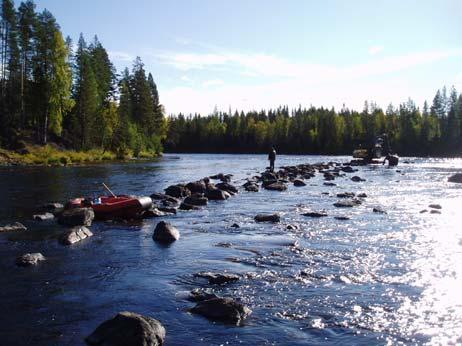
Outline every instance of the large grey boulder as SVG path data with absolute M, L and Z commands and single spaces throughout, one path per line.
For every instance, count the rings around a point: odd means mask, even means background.
M 182 184 L 178 184 L 176 185 L 172 185 L 166 188 L 165 190 L 165 194 L 166 194 L 173 197 L 179 198 L 183 198 L 188 196 L 191 195 L 191 191 L 184 185 Z
M 15 223 L 4 225 L 6 226 L 0 226 L 0 233 L 2 232 L 21 231 L 26 231 L 27 229 L 27 227 L 22 224 L 18 222 L 15 222 Z
M 230 298 L 213 298 L 208 300 L 204 300 L 197 303 L 197 305 L 190 310 L 192 313 L 199 314 L 211 320 L 217 321 L 221 321 L 236 324 L 238 324 L 243 321 L 246 317 L 250 315 L 252 311 L 249 308 L 242 304 L 237 302 Z
M 171 243 L 179 239 L 180 238 L 180 234 L 178 230 L 173 226 L 171 224 L 164 221 L 160 221 L 157 225 L 154 231 L 153 236 L 153 240 L 162 243 Z
M 227 192 L 216 188 L 212 189 L 208 189 L 206 192 L 206 197 L 210 200 L 225 200 L 229 198 L 230 196 L 231 195 Z
M 18 257 L 16 260 L 16 265 L 26 267 L 26 266 L 30 266 L 38 264 L 38 262 L 46 260 L 44 256 L 40 253 L 27 253 Z
M 255 216 L 254 219 L 257 222 L 280 222 L 280 216 L 277 214 L 259 214 Z
M 89 237 L 93 236 L 93 234 L 87 227 L 83 226 L 78 226 L 64 232 L 58 239 L 59 243 L 63 245 L 71 245 Z
M 104 322 L 95 329 L 92 334 L 85 338 L 86 345 L 95 346 L 159 346 L 163 345 L 166 333 L 165 329 L 159 321 L 150 317 L 131 312 L 120 312 L 113 318 Z
M 92 208 L 73 208 L 65 210 L 59 217 L 58 221 L 60 224 L 68 226 L 91 226 L 93 220 L 95 216 L 94 212 Z

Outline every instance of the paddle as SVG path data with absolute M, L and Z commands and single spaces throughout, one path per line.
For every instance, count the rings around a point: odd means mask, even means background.
M 113 197 L 117 197 L 109 188 L 104 182 L 102 184 L 110 193 Z

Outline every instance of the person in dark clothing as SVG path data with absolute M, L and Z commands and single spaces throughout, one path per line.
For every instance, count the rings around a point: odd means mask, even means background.
M 274 147 L 272 147 L 270 153 L 269 151 L 268 159 L 270 162 L 270 171 L 273 172 L 274 170 L 274 164 L 276 157 L 276 151 Z

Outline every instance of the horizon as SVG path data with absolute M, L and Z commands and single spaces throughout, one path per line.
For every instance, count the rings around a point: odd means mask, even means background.
M 372 4 L 365 1 L 314 3 L 296 0 L 283 5 L 277 1 L 220 3 L 211 1 L 192 3 L 185 1 L 158 4 L 144 0 L 129 8 L 122 1 L 65 3 L 57 0 L 36 1 L 38 12 L 46 8 L 56 17 L 64 36 L 69 36 L 76 42 L 81 31 L 88 42 L 96 35 L 102 43 L 119 73 L 126 67 L 131 68 L 135 56 L 140 56 L 147 71 L 152 73 L 167 114 L 211 114 L 215 109 L 226 112 L 272 109 L 282 106 L 308 108 L 312 106 L 340 110 L 343 105 L 352 110 L 361 111 L 365 101 L 373 101 L 384 110 L 391 102 L 395 107 L 411 98 L 420 109 L 425 101 L 431 102 L 437 90 L 442 87 L 462 89 L 462 66 L 461 31 L 457 15 L 462 9 L 462 3 L 449 0 L 436 4 L 429 1 L 386 2 Z M 107 3 L 111 6 L 111 16 L 107 15 Z

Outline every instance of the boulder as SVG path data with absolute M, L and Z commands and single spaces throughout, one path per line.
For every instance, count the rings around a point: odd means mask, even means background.
M 173 226 L 169 223 L 162 221 L 157 224 L 157 225 L 154 231 L 153 236 L 153 240 L 162 243 L 170 243 L 175 241 L 179 239 L 180 238 L 180 234 L 178 230 Z
M 219 284 L 219 285 L 227 283 L 232 282 L 238 281 L 240 278 L 237 274 L 219 273 L 205 272 L 201 272 L 199 273 L 194 274 L 195 277 L 198 277 L 207 279 L 210 284 Z
M 457 173 L 453 175 L 448 178 L 448 182 L 457 183 L 462 183 L 462 173 Z
M 230 298 L 212 298 L 212 299 L 201 301 L 197 303 L 197 305 L 190 310 L 192 313 L 199 314 L 211 320 L 217 321 L 221 321 L 231 323 L 238 324 L 244 320 L 252 312 L 249 308 L 242 304 L 237 302 Z
M 176 198 L 183 198 L 188 196 L 191 195 L 191 191 L 184 185 L 182 184 L 178 184 L 176 185 L 172 185 L 166 188 L 165 190 L 165 194 Z
M 214 188 L 216 189 L 208 189 L 206 193 L 206 197 L 210 200 L 225 200 L 229 198 L 230 196 L 231 195 L 227 192 L 219 189 Z
M 281 182 L 277 182 L 270 184 L 266 186 L 265 185 L 265 189 L 275 191 L 283 191 L 287 190 L 287 185 Z
M 257 222 L 280 222 L 280 216 L 277 214 L 259 214 L 255 216 L 254 219 Z
M 18 257 L 16 260 L 16 265 L 24 267 L 38 264 L 39 261 L 43 261 L 46 260 L 44 256 L 40 253 L 27 253 Z
M 293 186 L 299 187 L 306 186 L 306 183 L 304 181 L 299 179 L 295 179 L 293 183 L 295 185 Z
M 235 194 L 238 193 L 238 189 L 233 185 L 229 183 L 225 182 L 224 182 L 214 185 L 219 189 L 225 191 L 231 194 Z
M 51 220 L 55 218 L 54 214 L 47 212 L 43 214 L 39 214 L 33 215 L 33 219 L 37 221 L 44 221 Z
M 201 209 L 197 206 L 193 205 L 183 202 L 183 204 L 182 202 L 179 208 L 181 210 L 199 210 Z
M 91 335 L 85 338 L 86 345 L 95 346 L 109 345 L 116 346 L 122 346 L 126 345 L 137 346 L 163 346 L 166 333 L 165 329 L 159 321 L 153 318 L 130 312 L 119 312 L 114 318 L 103 323 L 96 328 Z
M 342 193 L 338 193 L 337 196 L 339 198 L 353 198 L 355 195 L 355 193 L 351 192 L 346 192 Z
M 59 217 L 58 222 L 63 225 L 70 226 L 81 226 L 79 225 L 87 226 L 91 226 L 93 220 L 95 216 L 92 208 L 72 208 L 64 211 Z
M 205 193 L 206 189 L 206 184 L 203 180 L 199 180 L 199 181 L 187 183 L 186 188 L 192 192 L 193 193 Z
M 291 230 L 298 230 L 299 228 L 299 226 L 298 225 L 290 224 L 288 225 L 287 225 L 286 229 Z
M 339 201 L 333 204 L 336 207 L 340 208 L 344 208 L 353 207 L 361 204 L 362 203 L 360 200 L 356 199 L 353 199 L 349 200 L 345 200 Z
M 315 212 L 317 211 L 310 211 L 312 212 L 307 212 L 302 215 L 305 216 L 314 218 L 325 217 L 327 216 L 327 213 L 324 211 Z
M 4 225 L 6 226 L 0 226 L 0 233 L 2 232 L 21 231 L 26 231 L 27 229 L 27 227 L 22 224 L 18 222 L 15 222 L 15 223 Z
M 362 182 L 366 180 L 358 176 L 354 176 L 350 179 L 354 182 Z
M 374 207 L 373 210 L 374 213 L 384 214 L 388 214 L 387 213 L 386 211 L 379 207 Z
M 352 173 L 358 171 L 357 169 L 353 169 L 353 167 L 349 166 L 343 166 L 342 168 L 341 166 L 341 171 L 345 172 L 346 173 Z
M 153 207 L 143 212 L 142 217 L 143 218 L 151 218 L 165 216 L 166 214 L 167 213 L 163 212 L 156 208 Z
M 89 237 L 93 236 L 93 234 L 87 227 L 83 226 L 78 226 L 66 231 L 63 234 L 62 233 L 58 239 L 59 243 L 63 245 L 71 245 Z
M 207 205 L 208 201 L 208 199 L 207 198 L 202 196 L 193 195 L 188 197 L 184 200 L 184 203 L 195 206 L 203 206 Z
M 427 207 L 434 209 L 442 209 L 442 206 L 438 204 L 431 204 Z

